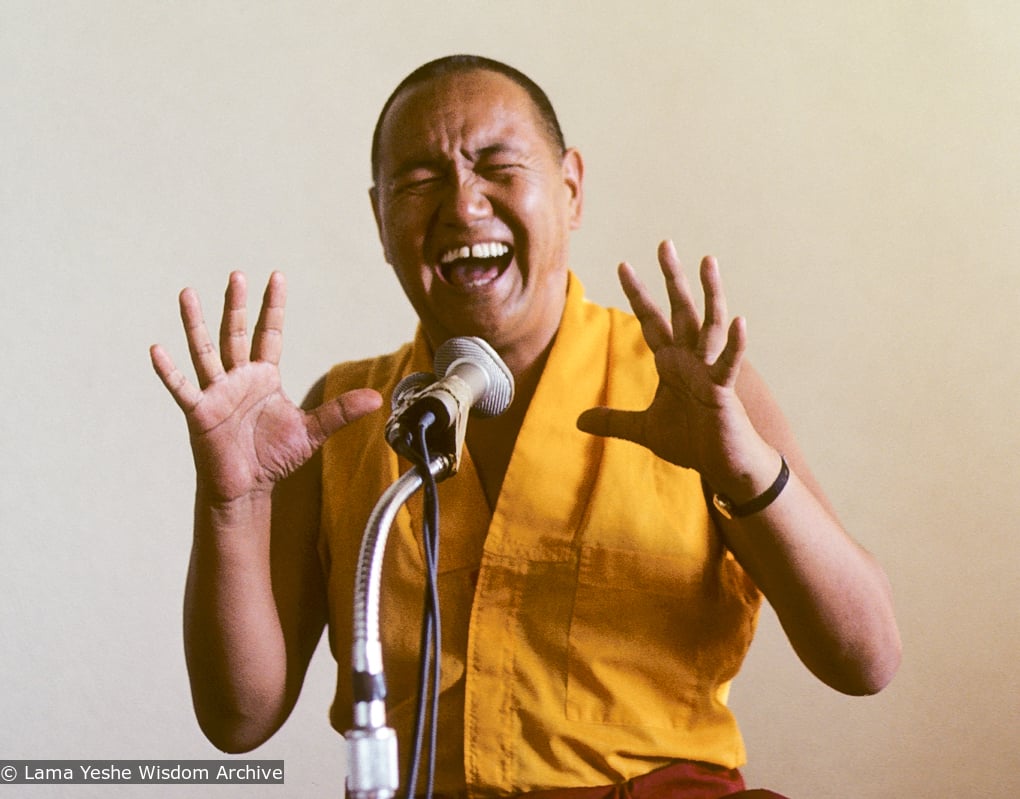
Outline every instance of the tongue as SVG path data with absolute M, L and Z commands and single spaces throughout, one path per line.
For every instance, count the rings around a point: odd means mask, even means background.
M 454 286 L 462 288 L 469 288 L 490 282 L 499 276 L 499 263 L 490 259 L 464 259 L 452 263 L 444 270 L 448 281 Z

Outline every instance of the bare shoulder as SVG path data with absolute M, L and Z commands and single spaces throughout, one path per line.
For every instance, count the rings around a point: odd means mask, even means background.
M 741 365 L 736 387 L 737 394 L 756 429 L 767 441 L 785 454 L 790 445 L 795 443 L 792 430 L 782 410 L 761 374 L 749 363 L 745 362 Z
M 834 509 L 811 470 L 797 440 L 792 427 L 763 377 L 753 366 L 745 361 L 742 365 L 736 387 L 737 393 L 753 425 L 760 435 L 774 448 L 784 456 L 788 464 L 830 513 L 834 513 Z
M 273 496 L 273 511 L 274 531 L 279 525 L 306 535 L 317 535 L 318 523 L 318 502 L 321 491 L 321 450 L 313 455 L 308 462 L 277 484 Z M 327 377 L 324 373 L 309 389 L 301 403 L 301 408 L 307 412 L 315 408 L 324 402 Z M 293 536 L 294 531 L 287 534 Z
M 273 494 L 272 513 L 271 564 L 273 589 L 282 628 L 288 643 L 288 701 L 295 701 L 309 660 L 321 635 L 327 616 L 327 604 L 325 582 L 318 551 L 321 487 L 321 459 L 317 453 L 305 464 L 275 486 Z M 315 408 L 320 402 L 326 385 L 324 376 L 309 391 L 302 403 L 304 409 Z

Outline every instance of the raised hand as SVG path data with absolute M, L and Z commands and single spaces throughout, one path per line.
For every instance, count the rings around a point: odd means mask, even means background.
M 741 317 L 730 323 L 717 262 L 709 256 L 701 262 L 701 281 L 705 296 L 705 314 L 702 320 L 671 241 L 661 243 L 657 255 L 666 284 L 670 306 L 670 316 L 659 309 L 629 264 L 620 265 L 620 282 L 641 325 L 644 338 L 654 354 L 660 383 L 650 406 L 641 412 L 596 407 L 582 414 L 577 425 L 586 432 L 626 439 L 646 447 L 669 462 L 698 470 L 712 484 L 724 485 L 739 480 L 739 475 L 746 474 L 765 445 L 751 423 L 735 388 L 746 347 L 746 327 Z
M 154 369 L 186 416 L 200 491 L 207 502 L 226 503 L 248 495 L 270 491 L 274 484 L 306 462 L 334 431 L 381 406 L 379 393 L 366 389 L 351 391 L 306 413 L 283 393 L 279 372 L 286 290 L 284 276 L 277 271 L 270 277 L 250 346 L 246 318 L 246 282 L 243 273 L 233 272 L 228 283 L 219 335 L 221 348 L 218 353 L 206 327 L 197 293 L 190 288 L 180 292 L 180 312 L 199 385 L 191 383 L 159 344 L 149 351 Z

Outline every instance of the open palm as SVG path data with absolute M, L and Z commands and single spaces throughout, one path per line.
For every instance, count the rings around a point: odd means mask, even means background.
M 741 318 L 729 322 L 717 264 L 712 258 L 703 259 L 700 278 L 705 292 L 705 313 L 702 321 L 671 242 L 661 244 L 658 255 L 670 301 L 670 316 L 661 311 L 629 265 L 621 264 L 620 281 L 642 328 L 644 337 L 654 356 L 660 382 L 649 408 L 639 411 L 602 408 L 587 410 L 578 421 L 580 428 L 590 433 L 621 438 L 643 445 L 670 463 L 694 469 L 707 476 L 733 471 L 738 441 L 751 424 L 736 392 L 736 383 L 746 345 L 745 325 Z
M 230 276 L 220 330 L 220 351 L 216 349 L 207 330 L 197 293 L 187 288 L 180 295 L 181 314 L 198 382 L 197 387 L 186 378 L 159 344 L 150 350 L 153 367 L 186 416 L 199 484 L 210 500 L 227 502 L 258 492 L 269 491 L 275 483 L 301 466 L 339 427 L 379 407 L 381 399 L 377 393 L 368 389 L 351 391 L 308 412 L 295 405 L 282 391 L 279 369 L 285 301 L 285 282 L 282 274 L 274 273 L 269 280 L 252 340 L 249 344 L 246 320 L 246 288 L 244 276 L 237 271 Z

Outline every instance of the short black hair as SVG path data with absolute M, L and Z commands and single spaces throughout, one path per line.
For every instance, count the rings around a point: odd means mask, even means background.
M 459 54 L 440 57 L 417 68 L 401 81 L 388 98 L 380 113 L 373 133 L 371 155 L 371 165 L 373 181 L 378 175 L 381 141 L 381 131 L 386 115 L 400 94 L 410 88 L 447 75 L 465 73 L 478 70 L 492 72 L 506 76 L 527 92 L 539 114 L 540 119 L 552 143 L 561 156 L 566 152 L 565 140 L 555 111 L 546 93 L 529 77 L 515 68 L 497 60 L 478 55 Z

